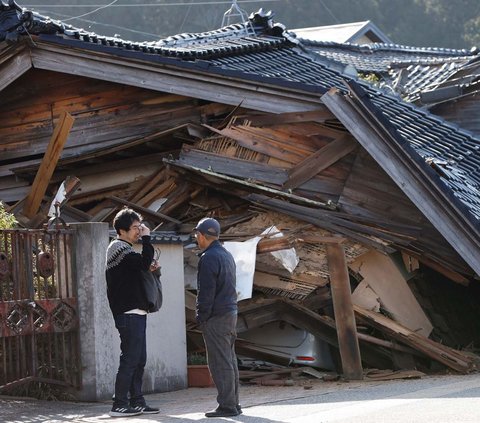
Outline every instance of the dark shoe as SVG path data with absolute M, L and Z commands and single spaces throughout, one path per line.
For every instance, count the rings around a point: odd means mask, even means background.
M 236 407 L 237 411 L 239 415 L 243 413 L 242 409 L 240 404 L 237 404 Z
M 230 417 L 239 415 L 242 412 L 239 412 L 237 408 L 232 409 L 220 407 L 216 407 L 218 408 L 214 410 L 206 413 L 205 414 L 206 417 Z
M 109 415 L 112 417 L 125 417 L 134 416 L 142 414 L 142 413 L 141 409 L 140 411 L 135 408 L 130 407 L 114 406 L 110 412 L 109 411 Z
M 159 409 L 157 408 L 151 407 L 147 405 L 143 405 L 143 406 L 140 405 L 138 406 L 133 407 L 135 410 L 140 411 L 144 414 L 155 414 L 159 413 Z

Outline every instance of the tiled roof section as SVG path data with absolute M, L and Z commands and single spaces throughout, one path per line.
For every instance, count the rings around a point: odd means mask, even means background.
M 435 169 L 443 181 L 451 190 L 453 194 L 465 204 L 476 218 L 480 220 L 480 139 L 470 133 L 431 114 L 426 111 L 411 104 L 400 101 L 395 97 L 367 88 L 371 100 L 396 128 L 403 137 L 425 161 Z
M 160 244 L 181 244 L 190 242 L 191 238 L 190 234 L 183 234 L 179 235 L 178 233 L 170 231 L 152 231 L 150 237 L 151 235 L 151 242 L 153 245 Z M 115 238 L 117 235 L 115 230 L 110 230 L 109 233 L 110 238 Z M 141 240 L 137 242 L 141 245 Z
M 258 33 L 252 33 L 248 26 L 241 24 L 236 24 L 214 31 L 196 34 L 185 33 L 152 42 L 133 42 L 111 37 L 101 36 L 79 29 L 68 29 L 64 30 L 64 36 L 81 40 L 85 42 L 97 44 L 169 57 L 175 57 L 188 60 L 205 59 L 262 51 L 290 44 L 289 40 L 283 37 L 274 35 L 279 31 L 262 31 L 258 28 Z
M 83 29 L 77 28 L 21 8 L 14 3 L 10 6 L 5 6 L 0 2 L 0 41 L 16 42 L 21 35 L 57 34 L 65 39 L 75 39 L 87 43 L 100 45 L 115 48 L 189 60 L 208 59 L 252 53 L 293 45 L 294 39 L 285 34 L 285 27 L 280 24 L 272 24 L 271 17 L 271 12 L 266 13 L 261 10 L 251 16 L 249 24 L 235 24 L 212 31 L 201 33 L 186 33 L 151 42 L 134 42 L 115 37 L 102 36 Z
M 411 65 L 433 65 L 447 63 L 451 61 L 466 60 L 479 53 L 475 50 L 459 50 L 439 48 L 424 48 L 414 47 L 392 44 L 385 44 L 377 43 L 360 45 L 345 43 L 323 42 L 299 39 L 302 44 L 313 51 L 322 58 L 347 65 L 352 65 L 360 72 L 375 72 L 380 73 L 387 72 L 391 66 L 400 65 L 404 67 Z
M 326 91 L 333 87 L 344 89 L 343 78 L 340 73 L 323 65 L 315 61 L 306 54 L 300 49 L 296 48 L 285 48 L 233 57 L 222 57 L 211 61 L 211 63 L 224 69 L 238 71 L 249 74 L 261 75 L 262 77 L 273 78 L 278 78 L 286 81 L 300 83 L 315 87 L 319 87 Z
M 411 102 L 415 102 L 420 99 L 422 92 L 435 90 L 443 86 L 458 85 L 464 87 L 468 86 L 477 82 L 479 78 L 475 75 L 468 75 L 458 78 L 457 75 L 461 72 L 466 70 L 474 63 L 478 63 L 480 56 L 461 58 L 438 64 L 422 65 L 413 65 L 403 68 L 392 68 L 389 73 L 394 81 L 403 80 L 403 84 L 398 84 L 399 90 L 405 100 Z
M 380 43 L 360 45 L 344 43 L 322 42 L 300 39 L 301 43 L 307 48 L 312 50 L 326 63 L 339 63 L 345 66 L 352 66 L 360 73 L 375 73 L 381 77 L 380 87 L 387 87 L 401 95 L 404 100 L 414 102 L 418 100 L 421 92 L 435 89 L 443 84 L 459 71 L 468 66 L 473 61 L 479 60 L 480 56 L 478 49 L 466 50 L 460 50 L 437 48 L 422 48 Z

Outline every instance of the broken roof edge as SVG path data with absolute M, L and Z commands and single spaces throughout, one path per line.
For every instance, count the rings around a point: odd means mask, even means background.
M 480 276 L 480 230 L 478 222 L 469 209 L 451 190 L 425 161 L 398 132 L 383 115 L 381 111 L 369 100 L 366 92 L 353 80 L 346 83 L 352 90 L 350 95 L 341 94 L 335 90 L 331 90 L 322 97 L 322 101 L 329 108 L 392 179 L 473 270 Z M 411 164 L 413 169 L 406 165 Z

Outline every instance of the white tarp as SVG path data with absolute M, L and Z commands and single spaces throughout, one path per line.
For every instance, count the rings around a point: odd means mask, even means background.
M 255 270 L 256 252 L 257 245 L 261 237 L 256 237 L 249 240 L 241 242 L 224 242 L 224 247 L 233 255 L 236 265 L 236 285 L 238 300 L 247 299 L 252 297 L 253 279 Z
M 238 300 L 247 299 L 252 297 L 253 284 L 255 269 L 257 244 L 263 237 L 255 237 L 249 240 L 241 242 L 224 242 L 223 245 L 234 257 L 236 264 L 236 281 Z M 291 274 L 299 262 L 298 257 L 294 248 L 291 248 L 271 253 Z M 273 234 L 272 237 L 280 237 L 284 235 L 274 226 L 271 226 L 261 233 L 262 235 Z

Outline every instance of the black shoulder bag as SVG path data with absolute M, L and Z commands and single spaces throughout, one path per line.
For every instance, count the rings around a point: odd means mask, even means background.
M 147 311 L 150 313 L 158 311 L 161 307 L 163 301 L 162 286 L 160 278 L 160 268 L 159 268 L 153 272 L 149 270 L 142 270 L 142 277 L 144 288 L 148 303 L 148 307 Z

